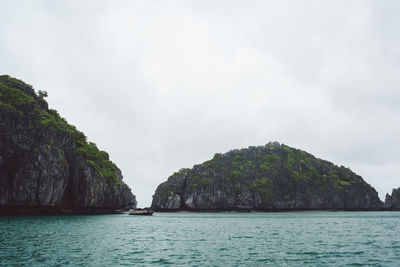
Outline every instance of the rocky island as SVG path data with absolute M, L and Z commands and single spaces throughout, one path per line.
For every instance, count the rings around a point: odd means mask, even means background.
M 53 213 L 110 213 L 119 210 L 127 210 L 136 207 L 136 200 L 130 189 L 122 180 L 121 172 L 114 163 L 110 160 L 107 152 L 99 150 L 95 144 L 87 141 L 87 137 L 59 115 L 57 111 L 49 108 L 44 98 L 48 95 L 45 91 L 35 92 L 32 86 L 4 74 L 0 79 L 0 214 Z
M 386 196 L 384 205 L 385 209 L 390 210 L 400 210 L 400 188 L 393 189 L 393 190 L 391 195 L 387 194 Z
M 210 211 L 257 210 L 261 211 L 302 210 L 380 210 L 383 205 L 375 189 L 349 169 L 315 157 L 307 152 L 275 142 L 271 142 L 264 146 L 252 147 L 245 149 L 233 150 L 223 154 L 216 154 L 212 159 L 190 169 L 182 169 L 169 177 L 167 181 L 159 185 L 154 194 L 151 208 L 156 211 L 178 211 L 182 210 L 201 211 Z

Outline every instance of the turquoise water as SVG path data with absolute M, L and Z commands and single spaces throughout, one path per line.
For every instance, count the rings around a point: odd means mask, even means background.
M 305 266 L 339 266 L 343 265 L 364 266 L 400 266 L 400 212 L 294 212 L 292 213 L 156 213 L 152 216 L 131 216 L 124 214 L 116 215 L 0 217 L 0 266 L 124 266 L 163 265 L 168 264 L 190 266 Z

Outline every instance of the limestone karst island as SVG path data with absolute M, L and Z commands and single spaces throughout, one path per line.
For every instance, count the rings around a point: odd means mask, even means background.
M 376 190 L 359 176 L 343 166 L 339 167 L 330 162 L 319 159 L 308 153 L 276 142 L 271 142 L 264 146 L 251 147 L 247 149 L 233 150 L 224 154 L 215 154 L 214 158 L 190 169 L 182 169 L 170 177 L 158 187 L 154 196 L 152 206 L 156 210 L 160 211 L 173 210 L 258 210 L 262 211 L 289 210 L 377 210 L 383 207 Z
M 87 141 L 87 137 L 58 114 L 56 110 L 50 109 L 44 98 L 48 93 L 39 90 L 37 95 L 32 87 L 17 79 L 5 75 L 0 77 L 0 202 L 0 213 L 109 213 L 121 210 L 127 210 L 136 206 L 136 200 L 129 187 L 123 182 L 121 172 L 118 168 L 109 158 L 107 152 L 99 150 L 95 144 Z
M 67 213 L 111 213 L 136 208 L 136 200 L 130 189 L 123 181 L 121 172 L 115 164 L 110 160 L 107 152 L 99 150 L 95 144 L 88 141 L 86 136 L 60 116 L 56 110 L 50 109 L 45 99 L 48 93 L 41 91 L 35 92 L 33 87 L 7 75 L 2 75 L 0 81 L 0 214 L 48 213 L 52 214 Z M 395 210 L 400 208 L 400 189 L 394 189 L 391 195 L 387 195 L 384 204 L 379 198 L 376 190 L 359 176 L 349 169 L 315 157 L 307 152 L 275 142 L 271 142 L 263 146 L 230 151 L 224 154 L 217 154 L 210 160 L 189 169 L 182 169 L 170 176 L 167 181 L 159 185 L 153 197 L 152 209 L 156 211 L 234 211 L 341 210 Z

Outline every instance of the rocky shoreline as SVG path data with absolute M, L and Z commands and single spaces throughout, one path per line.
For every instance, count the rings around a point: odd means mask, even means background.
M 68 209 L 60 207 L 41 207 L 39 206 L 35 207 L 11 206 L 9 207 L 0 207 L 0 216 L 21 216 L 21 215 L 25 216 L 46 215 L 89 215 L 112 214 L 121 214 L 127 211 L 121 209 L 103 208 L 94 208 L 86 209 L 88 208 Z
M 0 207 L 0 216 L 25 216 L 48 215 L 93 215 L 116 214 L 124 214 L 128 212 L 124 209 L 118 209 L 96 208 L 87 209 L 83 208 L 77 209 L 67 209 L 60 207 Z M 289 212 L 381 212 L 400 211 L 400 208 L 382 208 L 378 209 L 186 209 L 182 210 L 176 209 L 166 209 L 154 210 L 154 212 L 166 213 L 168 212 L 177 213 L 181 212 L 200 213 L 222 213 L 226 212 L 235 213 L 250 213 Z
M 205 213 L 209 212 L 214 213 L 230 212 L 237 213 L 254 213 L 259 212 L 263 213 L 263 212 L 267 213 L 272 212 L 379 212 L 396 211 L 400 211 L 400 208 L 382 208 L 378 209 L 278 209 L 252 210 L 230 209 L 225 210 L 223 209 L 200 209 L 192 210 L 188 209 L 184 210 L 179 210 L 173 209 L 169 210 L 167 209 L 155 210 L 155 212 L 162 212 L 160 213 L 169 212 L 175 213 L 182 212 Z

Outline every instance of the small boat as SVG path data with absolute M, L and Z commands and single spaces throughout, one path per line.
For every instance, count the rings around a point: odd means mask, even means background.
M 152 215 L 154 211 L 149 208 L 144 208 L 142 209 L 138 208 L 129 213 L 129 215 Z

